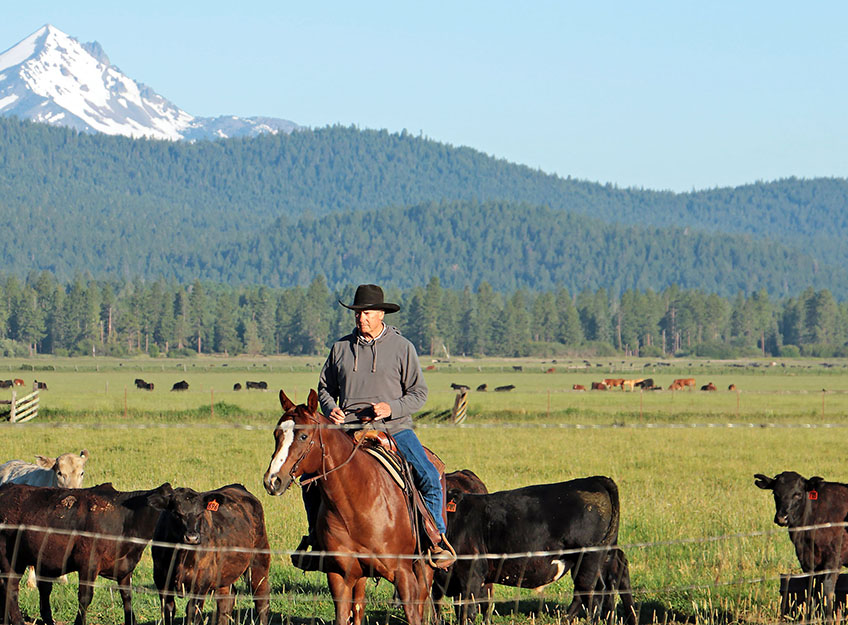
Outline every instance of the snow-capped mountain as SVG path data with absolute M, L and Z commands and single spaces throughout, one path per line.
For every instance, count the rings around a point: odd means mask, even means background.
M 0 55 L 0 115 L 13 116 L 34 121 L 71 127 L 80 131 L 171 140 L 219 138 L 293 131 L 299 126 L 287 120 L 263 117 L 242 118 L 231 116 L 209 118 L 195 117 L 175 105 L 148 87 L 129 78 L 113 65 L 97 41 L 83 44 L 51 25 L 46 25 Z

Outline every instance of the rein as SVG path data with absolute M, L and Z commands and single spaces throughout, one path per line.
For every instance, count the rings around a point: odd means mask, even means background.
M 319 444 L 321 449 L 322 465 L 322 469 L 320 473 L 299 483 L 301 487 L 306 486 L 315 481 L 326 478 L 329 474 L 340 469 L 350 462 L 364 441 L 364 438 L 355 442 L 353 449 L 348 457 L 339 465 L 328 470 L 326 467 L 326 456 L 322 430 L 320 421 L 309 415 L 307 415 L 309 419 L 318 424 L 318 432 Z M 306 450 L 294 464 L 289 472 L 290 477 L 294 480 L 294 474 L 300 464 L 307 456 L 310 452 L 315 441 L 314 434 Z

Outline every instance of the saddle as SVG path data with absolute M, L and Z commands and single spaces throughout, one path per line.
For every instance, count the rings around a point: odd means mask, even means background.
M 394 439 L 390 434 L 376 429 L 363 429 L 353 432 L 354 441 L 366 452 L 376 458 L 389 474 L 395 482 L 413 503 L 410 513 L 413 518 L 413 526 L 419 529 L 418 535 L 424 534 L 432 545 L 437 545 L 441 538 L 434 519 L 413 482 L 411 467 L 400 454 Z M 425 452 L 428 458 L 438 470 L 443 494 L 445 491 L 444 464 L 432 451 L 425 447 Z

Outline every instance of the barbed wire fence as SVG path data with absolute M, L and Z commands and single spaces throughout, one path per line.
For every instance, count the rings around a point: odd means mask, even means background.
M 416 426 L 422 429 L 487 429 L 491 428 L 588 430 L 623 429 L 645 430 L 718 429 L 813 429 L 830 430 L 847 428 L 848 423 L 719 422 L 687 423 L 500 423 L 494 424 L 466 422 L 461 425 L 427 422 Z M 782 574 L 746 576 L 699 583 L 668 584 L 656 586 L 634 585 L 631 592 L 637 603 L 653 598 L 690 595 L 693 602 L 710 600 L 723 589 L 769 586 L 775 607 L 781 602 L 778 593 Z M 200 427 L 221 430 L 269 431 L 268 424 L 226 423 L 207 424 L 189 423 L 55 423 L 29 423 L 24 427 L 57 429 L 182 430 Z M 214 548 L 192 545 L 156 542 L 101 533 L 33 525 L 7 525 L 0 520 L 0 535 L 7 536 L 24 531 L 32 531 L 44 534 L 65 534 L 73 537 L 122 543 L 133 543 L 201 551 L 244 552 L 257 553 L 254 549 L 231 547 Z M 705 536 L 633 543 L 619 545 L 627 554 L 671 547 L 688 547 L 761 538 L 786 541 L 786 528 L 775 528 L 770 530 L 729 533 L 715 536 Z M 272 597 L 290 603 L 314 605 L 313 618 L 316 622 L 325 620 L 317 604 L 326 605 L 330 600 L 328 590 L 308 592 L 309 585 L 294 588 L 284 582 L 272 588 Z M 569 550 L 543 551 L 457 556 L 461 560 L 488 560 L 503 561 L 541 557 L 554 557 L 610 549 L 606 546 Z M 529 599 L 526 593 L 500 586 L 495 601 L 501 604 L 518 604 Z M 542 592 L 529 598 L 540 605 L 549 600 L 557 605 L 567 602 L 566 591 L 560 588 Z M 269 549 L 268 553 L 277 569 L 291 566 L 291 556 L 303 553 L 287 549 Z M 144 580 L 133 579 L 133 593 L 158 596 L 157 590 Z M 400 608 L 397 598 L 369 596 L 368 603 L 376 605 L 389 605 L 394 609 Z M 797 528 L 798 532 L 837 527 L 847 527 L 848 523 L 828 523 Z M 115 590 L 115 585 L 100 578 L 90 585 L 96 589 Z M 485 610 L 489 603 L 488 598 L 468 598 L 464 600 Z M 0 574 L 5 585 L 18 578 L 4 569 Z M 758 623 L 780 620 L 781 614 L 769 612 L 764 622 L 762 615 Z M 181 596 L 198 599 L 204 598 L 187 588 Z M 657 621 L 657 616 L 643 613 L 641 622 Z M 333 556 L 334 552 L 309 552 L 314 555 Z M 10 567 L 13 571 L 16 565 L 13 548 Z M 613 590 L 600 589 L 599 595 L 613 594 Z M 279 617 L 286 623 L 286 614 L 279 613 Z M 397 553 L 399 559 L 413 557 Z M 237 591 L 237 598 L 245 598 L 245 594 Z M 839 571 L 818 571 L 819 575 Z

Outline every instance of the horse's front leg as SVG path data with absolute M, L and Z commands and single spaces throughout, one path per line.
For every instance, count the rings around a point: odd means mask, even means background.
M 419 583 L 417 578 L 411 567 L 402 567 L 397 570 L 394 583 L 399 597 L 403 605 L 403 608 L 409 625 L 422 625 L 423 605 L 419 600 Z
M 352 621 L 353 625 L 361 625 L 364 616 L 365 606 L 365 596 L 367 577 L 360 577 L 355 583 L 353 589 L 353 608 Z
M 338 573 L 332 572 L 327 574 L 328 584 L 334 603 L 336 615 L 336 625 L 349 625 L 352 616 L 351 612 L 353 589 L 355 582 Z

